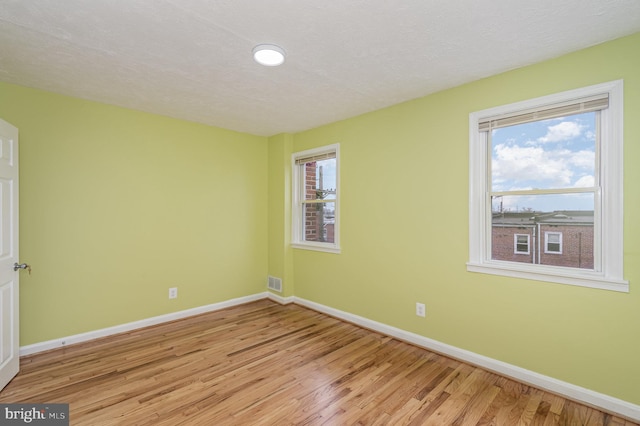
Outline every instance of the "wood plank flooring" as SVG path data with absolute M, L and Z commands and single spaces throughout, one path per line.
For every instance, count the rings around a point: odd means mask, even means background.
M 295 305 L 283 306 L 267 300 L 257 302 L 26 357 L 21 360 L 21 372 L 0 394 L 0 403 L 69 403 L 71 425 L 448 425 L 637 425 L 619 418 L 388 337 Z

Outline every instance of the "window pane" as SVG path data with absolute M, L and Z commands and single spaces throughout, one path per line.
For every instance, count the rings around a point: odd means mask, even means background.
M 322 202 L 320 203 L 309 203 L 303 204 L 303 209 L 304 227 L 303 231 L 304 241 L 327 242 L 331 243 L 335 242 L 335 202 Z
M 501 128 L 493 130 L 491 136 L 491 192 L 536 189 L 557 189 L 577 187 L 595 187 L 596 123 L 596 111 L 549 120 L 545 120 Z
M 492 196 L 492 228 L 491 259 L 536 264 L 590 269 L 594 269 L 594 194 L 578 194 L 513 196 Z M 520 235 L 529 237 L 529 254 L 523 255 L 519 245 L 524 243 Z
M 559 244 L 560 242 L 560 234 L 550 233 L 547 234 L 548 238 L 548 242 L 551 244 Z
M 521 253 L 528 253 L 529 251 L 529 235 L 518 235 L 520 234 L 516 235 L 516 252 Z
M 558 243 L 549 243 L 547 247 L 547 251 L 553 253 L 560 253 L 560 244 Z
M 331 159 L 309 162 L 300 166 L 304 168 L 304 192 L 305 190 L 304 198 L 307 200 L 336 200 L 336 158 Z

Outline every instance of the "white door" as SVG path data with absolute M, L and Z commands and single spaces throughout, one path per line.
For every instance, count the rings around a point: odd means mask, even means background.
M 18 129 L 4 121 L 0 119 L 0 389 L 4 388 L 7 383 L 19 372 L 19 274 L 14 267 L 18 262 Z

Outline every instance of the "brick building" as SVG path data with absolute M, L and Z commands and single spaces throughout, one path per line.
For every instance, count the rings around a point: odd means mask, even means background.
M 594 269 L 594 216 L 593 211 L 556 211 L 552 212 L 523 212 L 513 213 L 507 212 L 493 213 L 492 226 L 492 259 L 497 260 L 588 269 Z

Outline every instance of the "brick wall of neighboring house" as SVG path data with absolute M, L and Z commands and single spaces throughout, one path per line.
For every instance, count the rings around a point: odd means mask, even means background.
M 537 263 L 545 265 L 590 269 L 594 269 L 594 228 L 592 224 L 560 224 L 556 225 L 544 224 L 539 224 L 540 240 L 538 241 L 536 235 L 537 231 L 537 225 L 503 226 L 494 224 L 492 228 L 492 259 L 526 263 Z M 562 233 L 562 253 L 545 253 L 545 232 Z M 529 253 L 515 253 L 515 234 L 529 235 Z
M 593 226 L 578 225 L 548 225 L 544 224 L 540 227 L 541 235 L 542 249 L 540 254 L 541 258 L 541 264 L 558 266 L 593 269 L 594 265 L 594 230 Z M 557 232 L 562 233 L 562 253 L 545 253 L 545 232 Z
M 505 226 L 492 226 L 492 259 L 526 263 L 533 263 L 533 255 L 534 251 L 532 245 L 534 241 L 533 234 L 533 226 Z M 515 253 L 514 237 L 517 234 L 529 235 L 529 253 Z
M 319 241 L 322 236 L 322 210 L 317 208 L 319 205 L 307 205 L 305 213 L 305 230 L 304 241 Z M 316 199 L 317 181 L 316 162 L 311 162 L 305 164 L 305 199 L 310 200 Z

